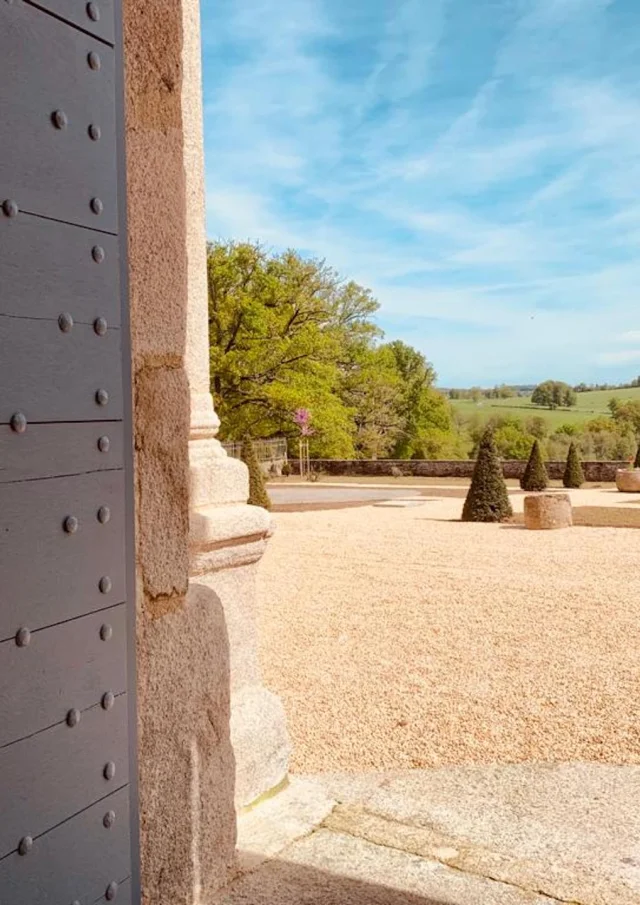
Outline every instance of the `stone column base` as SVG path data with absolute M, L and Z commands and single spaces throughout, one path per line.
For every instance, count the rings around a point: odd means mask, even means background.
M 256 617 L 256 569 L 273 529 L 271 517 L 265 509 L 247 505 L 248 473 L 244 463 L 221 454 L 221 448 L 215 439 L 210 438 L 190 442 L 191 507 L 190 512 L 190 584 L 206 588 L 224 615 L 223 629 L 229 656 L 229 686 L 231 694 L 230 734 L 235 760 L 235 806 L 240 811 L 279 786 L 286 780 L 291 749 L 288 736 L 284 709 L 278 697 L 263 686 L 259 662 Z
M 236 760 L 236 781 L 235 796 L 236 808 L 240 810 L 254 804 L 265 795 L 281 786 L 287 777 L 291 747 L 286 728 L 286 717 L 282 703 L 276 695 L 263 686 L 246 686 L 231 696 L 231 715 L 230 726 L 231 742 Z

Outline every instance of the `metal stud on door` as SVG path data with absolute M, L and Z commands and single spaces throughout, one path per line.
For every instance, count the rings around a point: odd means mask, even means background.
M 0 4 L 0 98 L 2 105 L 0 189 L 0 901 L 9 905 L 66 905 L 105 902 L 132 905 L 139 903 L 134 697 L 135 689 L 134 633 L 135 617 L 132 589 L 133 515 L 124 219 L 123 215 L 122 70 L 119 1 L 15 0 Z

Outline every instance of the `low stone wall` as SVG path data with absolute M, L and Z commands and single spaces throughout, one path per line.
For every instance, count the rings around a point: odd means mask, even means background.
M 442 461 L 420 460 L 340 460 L 318 459 L 311 462 L 312 470 L 334 476 L 400 476 L 414 476 L 428 478 L 470 478 L 473 472 L 475 462 L 471 460 L 454 460 Z M 587 461 L 582 464 L 587 482 L 615 482 L 617 468 L 627 468 L 629 463 L 614 461 Z M 527 462 L 519 460 L 508 460 L 503 462 L 503 471 L 506 478 L 520 479 L 524 471 Z M 550 479 L 562 479 L 565 467 L 565 461 L 552 461 L 545 463 Z M 298 462 L 294 459 L 290 461 L 293 474 L 298 472 Z

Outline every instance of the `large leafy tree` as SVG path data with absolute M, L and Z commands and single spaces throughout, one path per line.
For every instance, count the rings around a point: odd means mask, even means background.
M 561 381 L 548 380 L 538 385 L 534 390 L 531 398 L 532 404 L 543 406 L 553 410 L 560 407 L 571 407 L 577 404 L 577 396 L 572 387 Z
M 400 377 L 395 366 L 395 360 L 388 346 L 357 345 L 348 350 L 348 360 L 341 361 L 341 372 L 342 376 L 341 395 L 343 402 L 352 414 L 355 431 L 354 440 L 356 454 L 364 458 L 376 458 L 389 456 L 403 425 L 403 418 L 399 408 L 399 402 L 402 392 Z
M 636 399 L 630 400 L 621 400 L 614 396 L 610 401 L 608 406 L 615 424 L 623 430 L 635 433 L 636 437 L 640 438 L 640 401 Z
M 208 248 L 209 316 L 212 374 L 216 405 L 222 420 L 222 436 L 234 440 L 246 435 L 267 437 L 277 434 L 296 437 L 292 413 L 302 406 L 312 411 L 314 433 L 309 442 L 312 456 L 343 457 L 428 457 L 464 455 L 464 444 L 453 429 L 450 402 L 434 388 L 435 372 L 423 354 L 401 341 L 384 343 L 374 320 L 378 305 L 368 290 L 353 282 L 345 282 L 322 261 L 308 259 L 291 250 L 274 256 L 256 243 L 212 243 Z
M 223 436 L 236 439 L 247 433 L 257 437 L 294 432 L 290 413 L 303 405 L 313 410 L 316 445 L 321 444 L 323 455 L 352 455 L 354 428 L 350 412 L 339 397 L 341 377 L 339 362 L 346 357 L 349 345 L 365 347 L 377 331 L 370 319 L 378 307 L 370 292 L 354 283 L 344 283 L 333 270 L 320 261 L 308 260 L 291 251 L 272 257 L 258 243 L 211 243 L 208 250 L 209 318 L 213 387 L 223 426 Z
M 398 408 L 402 418 L 402 426 L 394 450 L 394 457 L 399 458 L 417 457 L 424 458 L 432 458 L 438 452 L 437 437 L 452 430 L 451 406 L 443 395 L 432 388 L 437 377 L 433 367 L 419 351 L 401 341 L 393 341 L 387 345 L 393 356 L 401 387 Z
M 432 388 L 436 376 L 433 368 L 422 353 L 400 340 L 357 350 L 350 366 L 344 370 L 344 400 L 353 409 L 356 428 L 356 446 L 358 454 L 364 457 L 390 456 L 394 458 L 433 458 L 445 454 L 453 454 L 453 447 L 460 446 L 453 432 L 451 407 L 444 395 Z

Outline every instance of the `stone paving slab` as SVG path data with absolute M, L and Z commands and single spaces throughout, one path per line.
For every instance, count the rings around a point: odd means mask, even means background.
M 238 867 L 241 872 L 253 870 L 270 858 L 278 854 L 294 841 L 311 833 L 328 817 L 336 805 L 322 784 L 292 776 L 287 786 L 277 794 L 239 816 L 237 837 Z
M 638 905 L 640 895 L 640 767 L 582 763 L 552 765 L 534 764 L 450 767 L 402 774 L 322 777 L 328 794 L 343 804 L 329 817 L 327 825 L 337 831 L 353 833 L 374 843 L 414 852 L 423 857 L 434 857 L 462 871 L 495 878 L 525 889 L 541 891 L 556 900 L 584 905 Z
M 239 819 L 239 877 L 219 898 L 219 905 L 503 905 L 636 905 L 640 900 L 640 767 L 582 763 L 450 767 L 398 774 L 332 774 L 294 779 L 286 790 Z
M 558 905 L 554 900 L 487 879 L 467 875 L 433 860 L 425 859 L 403 851 L 375 845 L 365 840 L 321 828 L 312 835 L 300 840 L 275 859 L 237 881 L 221 900 L 221 905 Z

